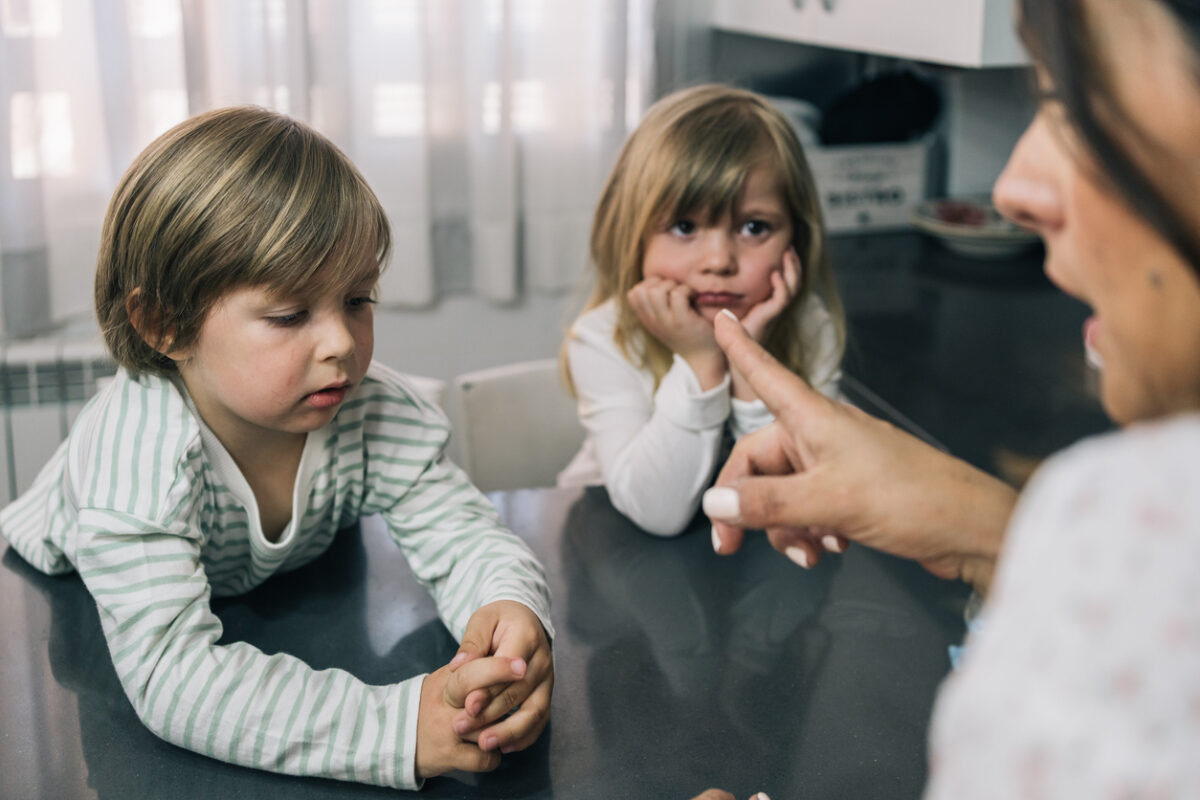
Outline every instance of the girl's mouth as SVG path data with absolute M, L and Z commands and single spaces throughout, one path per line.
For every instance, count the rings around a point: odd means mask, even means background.
M 706 292 L 695 295 L 693 302 L 697 307 L 704 306 L 711 306 L 728 307 L 736 305 L 740 302 L 741 298 L 740 294 L 724 292 Z

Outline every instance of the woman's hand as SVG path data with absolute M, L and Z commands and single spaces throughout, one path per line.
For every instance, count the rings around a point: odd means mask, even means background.
M 492 656 L 523 661 L 526 668 L 521 678 L 507 682 L 496 682 L 470 692 L 453 720 L 453 731 L 464 739 L 477 741 L 481 750 L 508 753 L 525 749 L 537 739 L 549 720 L 554 674 L 552 653 L 545 631 L 539 619 L 528 607 L 516 601 L 502 600 L 482 606 L 469 619 L 458 653 L 447 667 L 453 673 L 481 658 Z
M 840 536 L 901 557 L 912 558 L 940 577 L 961 578 L 986 591 L 1017 494 L 1006 484 L 847 404 L 835 402 L 812 390 L 803 380 L 779 364 L 757 344 L 731 314 L 719 314 L 715 324 L 716 336 L 728 357 L 774 414 L 776 423 L 739 441 L 704 501 L 704 509 L 714 522 L 714 547 L 721 553 L 731 553 L 740 546 L 744 528 L 765 528 L 773 545 L 804 566 L 813 566 L 820 557 L 823 539 L 828 549 L 840 550 Z
M 798 255 L 792 246 L 784 254 L 781 270 L 770 273 L 772 289 L 771 295 L 750 309 L 741 322 L 747 333 L 757 342 L 762 343 L 773 322 L 787 309 L 800 288 L 801 282 L 801 266 Z M 758 397 L 735 365 L 729 364 L 733 397 L 751 402 Z
M 725 357 L 715 340 L 712 324 L 692 307 L 692 290 L 685 285 L 660 277 L 649 277 L 635 285 L 627 294 L 628 301 L 644 327 L 664 345 L 687 362 L 697 376 L 702 390 L 713 388 L 723 380 L 726 368 Z

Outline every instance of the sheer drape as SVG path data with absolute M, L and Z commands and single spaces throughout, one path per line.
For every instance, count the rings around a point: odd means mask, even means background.
M 523 292 L 574 286 L 585 265 L 589 215 L 614 154 L 650 97 L 654 0 L 0 0 L 0 291 L 6 331 L 27 332 L 91 310 L 91 277 L 104 207 L 120 173 L 150 139 L 191 113 L 241 102 L 270 106 L 310 122 L 347 151 L 379 195 L 393 224 L 395 247 L 381 290 L 383 303 L 420 306 L 447 290 L 471 290 L 497 302 L 513 301 Z

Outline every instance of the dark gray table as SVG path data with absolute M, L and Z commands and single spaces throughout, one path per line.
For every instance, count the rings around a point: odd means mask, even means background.
M 555 604 L 557 680 L 551 725 L 533 749 L 509 757 L 495 774 L 446 776 L 427 783 L 426 797 L 688 798 L 712 784 L 742 796 L 758 790 L 783 798 L 915 798 L 924 782 L 927 726 L 936 687 L 948 669 L 946 646 L 961 639 L 964 586 L 936 581 L 918 567 L 857 548 L 804 573 L 753 536 L 739 556 L 721 559 L 711 552 L 708 524 L 701 518 L 678 540 L 658 540 L 636 530 L 612 509 L 602 491 L 531 490 L 494 497 L 508 524 L 530 543 L 548 567 Z M 847 369 L 869 393 L 849 392 L 868 409 L 916 427 L 982 468 L 1002 473 L 1005 453 L 1034 461 L 1088 433 L 1107 428 L 1082 365 L 1079 326 L 1087 311 L 1046 283 L 1037 253 L 995 263 L 956 258 L 919 235 L 838 238 L 831 250 L 851 325 Z M 93 604 L 77 577 L 42 577 L 8 550 L 0 562 L 0 792 L 3 798 L 380 797 L 394 793 L 372 787 L 281 776 L 223 764 L 167 745 L 142 728 L 116 681 Z M 441 666 L 454 654 L 455 644 L 375 519 L 342 534 L 329 553 L 305 569 L 274 580 L 248 596 L 217 604 L 227 640 L 244 639 L 268 651 L 288 650 L 317 667 L 343 666 L 369 682 L 388 682 Z
M 857 548 L 804 573 L 754 535 L 739 556 L 720 558 L 711 551 L 708 524 L 701 518 L 679 539 L 659 540 L 640 532 L 613 510 L 602 490 L 525 490 L 493 497 L 509 525 L 532 545 L 548 568 L 555 604 L 557 680 L 550 726 L 531 750 L 509 756 L 494 774 L 447 776 L 429 781 L 422 794 L 429 797 L 687 798 L 713 784 L 747 795 L 761 788 L 777 798 L 902 798 L 918 796 L 924 776 L 926 726 L 935 689 L 948 667 L 946 647 L 961 637 L 962 586 L 933 580 L 917 567 Z M 78 577 L 43 577 L 9 550 L 0 562 L 0 795 L 7 798 L 268 797 L 308 798 L 385 796 L 390 790 L 318 779 L 293 778 L 229 765 L 168 745 L 142 727 L 116 680 L 94 605 Z M 228 640 L 246 640 L 269 652 L 287 650 L 317 667 L 341 666 L 368 681 L 383 683 L 435 668 L 452 658 L 456 646 L 375 517 L 344 532 L 324 557 L 241 598 L 216 603 Z

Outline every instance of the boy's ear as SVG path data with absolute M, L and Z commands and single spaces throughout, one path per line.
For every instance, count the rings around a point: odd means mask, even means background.
M 132 290 L 127 297 L 125 303 L 127 314 L 135 330 L 145 343 L 153 349 L 174 361 L 184 360 L 187 354 L 185 350 L 176 350 L 173 346 L 173 331 L 163 330 L 156 316 L 145 309 L 141 301 L 141 292 L 140 287 Z

